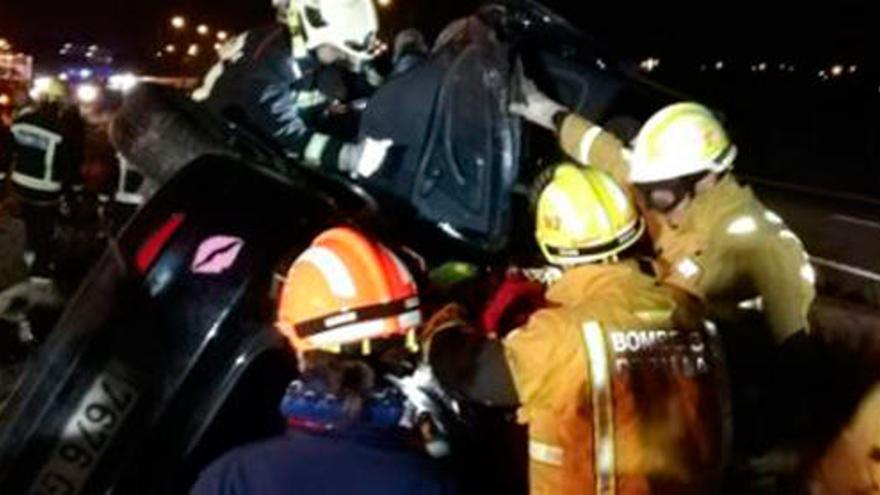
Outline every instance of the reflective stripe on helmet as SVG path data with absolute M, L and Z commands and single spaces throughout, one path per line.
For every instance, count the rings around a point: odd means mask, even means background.
M 639 238 L 644 229 L 644 222 L 639 218 L 627 231 L 618 237 L 608 242 L 591 246 L 569 248 L 545 245 L 547 252 L 553 256 L 563 259 L 570 258 L 572 263 L 582 262 L 587 259 L 594 260 L 598 257 L 604 257 L 609 255 L 609 253 L 616 253 L 632 245 L 633 242 Z
M 325 332 L 314 335 L 308 338 L 308 342 L 315 347 L 336 346 L 346 343 L 369 339 L 381 336 L 384 332 L 385 324 L 384 320 L 372 320 L 345 325 Z M 299 332 L 299 325 L 296 330 Z
M 420 304 L 418 296 L 383 304 L 379 304 L 337 313 L 296 324 L 296 332 L 301 337 L 313 337 L 325 333 L 331 333 L 345 327 L 349 327 L 353 324 L 360 323 L 392 317 L 400 316 L 402 322 L 412 323 L 406 327 L 418 325 L 421 321 L 420 311 L 412 311 L 419 308 Z M 414 318 L 412 313 L 418 314 L 418 318 Z
M 346 298 L 352 298 L 356 296 L 356 291 L 353 279 L 347 268 L 340 258 L 332 250 L 322 247 L 315 247 L 306 251 L 298 260 L 299 263 L 308 263 L 319 270 L 329 285 L 331 290 L 337 297 Z

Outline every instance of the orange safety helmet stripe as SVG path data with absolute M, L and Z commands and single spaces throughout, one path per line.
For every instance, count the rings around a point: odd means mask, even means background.
M 364 278 L 355 284 L 367 293 L 361 292 L 357 295 L 363 299 L 388 301 L 392 298 L 386 275 L 382 269 L 381 262 L 376 262 L 381 258 L 376 247 L 360 233 L 346 227 L 339 227 L 321 234 L 312 245 L 329 248 L 343 258 L 351 278 Z
M 396 255 L 383 246 L 379 246 L 381 253 L 380 260 L 386 275 L 385 280 L 389 282 L 389 288 L 391 296 L 393 300 L 404 298 L 413 293 L 416 289 L 414 281 L 410 273 Z
M 309 248 L 300 255 L 289 270 L 278 308 L 278 328 L 296 348 L 303 350 L 317 348 L 332 348 L 373 338 L 382 338 L 404 334 L 421 323 L 420 303 L 416 285 L 408 269 L 392 251 L 347 226 L 326 231 L 317 237 Z
M 317 318 L 338 303 L 342 293 L 349 284 L 345 273 L 327 272 L 334 264 L 322 260 L 329 259 L 321 256 L 321 251 L 315 250 L 305 253 L 319 262 L 308 262 L 306 257 L 302 256 L 289 270 L 280 301 L 278 313 L 279 321 L 289 323 Z M 350 289 L 352 296 L 356 290 L 352 281 Z M 293 279 L 297 279 L 297 284 L 288 283 Z M 308 291 L 302 290 L 307 287 Z

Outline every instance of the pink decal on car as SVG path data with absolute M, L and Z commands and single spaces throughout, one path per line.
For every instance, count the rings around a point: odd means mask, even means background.
M 238 257 L 244 245 L 244 241 L 241 238 L 229 236 L 214 236 L 202 242 L 198 249 L 191 268 L 193 273 L 200 274 L 219 274 L 225 271 L 232 266 Z

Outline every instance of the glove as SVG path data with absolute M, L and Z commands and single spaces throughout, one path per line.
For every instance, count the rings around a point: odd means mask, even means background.
M 458 405 L 448 397 L 438 384 L 428 365 L 423 363 L 411 375 L 404 377 L 397 377 L 389 374 L 385 377 L 407 398 L 408 413 L 406 421 L 411 427 L 418 426 L 426 433 L 426 451 L 434 458 L 446 457 L 450 452 L 450 448 L 447 438 L 448 433 L 443 418 L 447 416 L 445 411 L 447 407 L 458 414 Z
M 521 117 L 528 121 L 552 131 L 557 131 L 554 121 L 554 117 L 560 113 L 565 113 L 569 111 L 567 108 L 554 101 L 541 92 L 533 82 L 524 76 L 520 76 L 520 89 L 525 101 L 515 101 L 511 103 L 509 109 L 513 114 Z
M 371 138 L 367 138 L 356 144 L 348 144 L 343 147 L 340 156 L 340 167 L 343 172 L 347 172 L 355 178 L 360 177 L 368 178 L 374 175 L 383 165 L 389 149 L 393 145 L 393 141 L 389 139 L 376 140 Z

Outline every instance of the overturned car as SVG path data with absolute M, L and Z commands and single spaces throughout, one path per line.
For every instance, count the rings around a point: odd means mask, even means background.
M 526 218 L 528 183 L 538 171 L 531 158 L 551 156 L 557 144 L 529 135 L 507 109 L 516 97 L 521 64 L 567 106 L 626 137 L 634 123 L 680 96 L 607 65 L 606 59 L 583 51 L 591 42 L 561 18 L 534 2 L 486 5 L 424 63 L 388 82 L 372 99 L 361 117 L 360 135 L 396 143 L 380 174 L 357 184 L 340 177 L 328 177 L 298 166 L 268 140 L 241 123 L 219 122 L 176 94 L 144 87 L 131 98 L 120 120 L 130 157 L 162 188 L 110 245 L 70 303 L 51 336 L 28 366 L 9 401 L 0 409 L 0 493 L 186 493 L 202 468 L 230 448 L 282 432 L 285 426 L 277 411 L 278 400 L 296 372 L 295 357 L 273 326 L 280 275 L 318 232 L 341 224 L 356 225 L 409 252 L 426 273 L 453 260 L 483 271 L 533 248 L 520 219 Z M 490 490 L 509 492 L 508 485 L 488 485 Z

